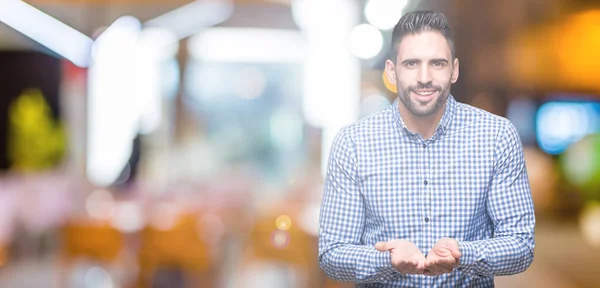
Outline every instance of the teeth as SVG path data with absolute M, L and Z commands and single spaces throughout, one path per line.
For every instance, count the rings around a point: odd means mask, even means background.
M 433 94 L 434 92 L 432 91 L 428 91 L 430 92 L 415 92 L 419 95 L 424 96 L 428 96 Z

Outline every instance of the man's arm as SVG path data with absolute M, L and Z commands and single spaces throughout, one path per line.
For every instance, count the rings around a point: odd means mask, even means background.
M 325 182 L 324 193 L 320 215 L 319 244 L 319 263 L 329 277 L 341 281 L 364 283 L 383 282 L 392 278 L 397 275 L 391 265 L 390 252 L 379 252 L 373 246 L 361 245 L 360 240 L 363 233 L 365 222 L 365 210 L 363 200 L 360 191 L 360 183 L 358 179 L 356 154 L 354 146 L 345 134 L 346 129 L 342 129 L 334 140 L 330 154 Z
M 485 240 L 459 242 L 459 249 L 462 254 L 459 269 L 468 274 L 479 276 L 495 276 L 516 274 L 525 271 L 533 261 L 535 220 L 532 197 L 526 169 L 522 144 L 515 128 L 511 123 L 507 121 L 503 130 L 499 133 L 495 151 L 496 159 L 493 176 L 488 193 L 487 210 L 494 225 L 493 238 Z

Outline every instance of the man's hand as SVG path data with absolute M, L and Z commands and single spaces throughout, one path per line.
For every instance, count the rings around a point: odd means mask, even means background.
M 451 273 L 460 263 L 461 254 L 459 250 L 458 242 L 456 240 L 449 238 L 442 238 L 434 245 L 428 254 L 425 264 L 424 274 L 430 276 L 435 276 L 447 273 Z
M 397 239 L 399 240 L 393 240 L 386 242 L 378 242 L 375 246 L 376 249 L 381 252 L 390 251 L 392 267 L 393 267 L 402 274 L 423 274 L 426 260 L 423 254 L 416 245 L 409 241 Z

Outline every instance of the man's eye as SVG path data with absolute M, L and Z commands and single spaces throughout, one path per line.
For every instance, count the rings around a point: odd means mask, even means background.
M 434 62 L 433 65 L 435 67 L 443 67 L 444 65 L 444 63 L 440 62 Z
M 407 62 L 406 65 L 408 67 L 412 67 L 416 66 L 417 63 L 414 61 L 410 61 L 412 62 Z

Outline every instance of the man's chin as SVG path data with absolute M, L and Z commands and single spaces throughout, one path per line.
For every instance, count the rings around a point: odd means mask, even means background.
M 417 101 L 414 101 L 412 107 L 411 111 L 415 116 L 422 117 L 426 117 L 430 116 L 434 114 L 435 110 L 433 106 L 433 103 L 430 102 L 425 104 L 430 104 L 428 105 L 422 105 L 425 103 L 421 103 Z
M 418 117 L 419 117 L 423 118 L 432 116 L 434 114 L 433 111 L 413 111 L 412 114 Z

